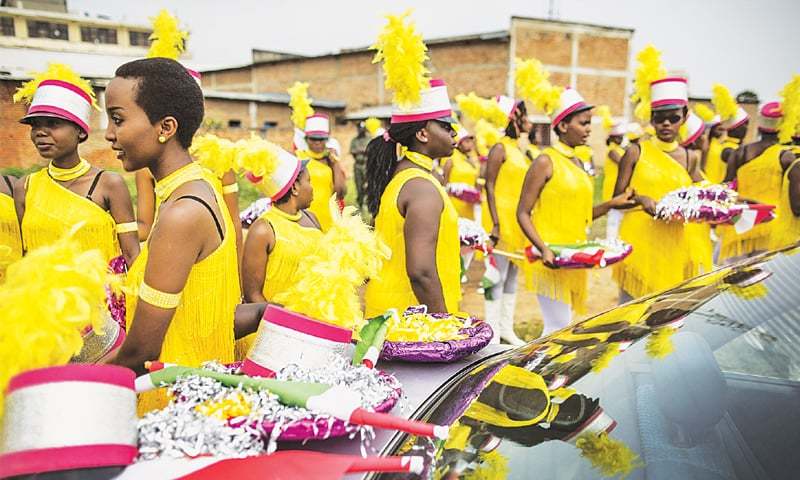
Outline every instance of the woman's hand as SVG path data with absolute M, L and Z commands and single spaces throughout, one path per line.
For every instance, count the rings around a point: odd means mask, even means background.
M 635 198 L 636 196 L 634 190 L 627 190 L 619 195 L 613 197 L 609 202 L 609 207 L 616 209 L 625 209 L 634 207 L 637 203 Z
M 655 215 L 656 211 L 656 202 L 652 198 L 645 196 L 636 196 L 635 199 L 637 204 L 641 205 L 645 212 L 653 216 Z
M 541 251 L 541 260 L 544 265 L 550 268 L 556 268 L 555 261 L 555 254 L 550 248 L 546 247 Z
M 500 237 L 499 223 L 495 223 L 492 228 L 492 229 L 489 234 L 489 237 L 493 244 L 493 246 L 496 246 L 499 241 Z

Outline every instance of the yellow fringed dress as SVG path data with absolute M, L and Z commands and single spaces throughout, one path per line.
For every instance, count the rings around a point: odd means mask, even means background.
M 522 250 L 528 242 L 517 221 L 516 212 L 523 184 L 530 162 L 519 148 L 515 140 L 505 136 L 499 142 L 505 150 L 505 160 L 499 170 L 495 184 L 495 203 L 500 224 L 500 238 L 497 249 L 513 252 Z M 482 203 L 482 224 L 487 233 L 492 230 L 492 218 L 485 197 Z M 513 260 L 518 263 L 523 263 Z
M 769 147 L 760 154 L 740 167 L 737 172 L 737 187 L 740 197 L 761 203 L 779 206 L 783 176 L 783 172 L 780 161 L 780 155 L 786 147 L 782 145 L 777 144 Z M 774 228 L 771 222 L 757 225 L 740 235 L 736 233 L 734 226 L 730 225 L 720 225 L 717 230 L 721 238 L 720 260 L 741 256 L 770 248 L 770 235 Z M 777 207 L 775 213 L 779 217 L 784 213 Z
M 77 224 L 83 221 L 83 226 L 78 230 L 73 238 L 85 249 L 99 249 L 107 262 L 121 254 L 115 222 L 111 214 L 90 199 L 75 193 L 59 184 L 49 176 L 47 167 L 29 175 L 27 181 L 25 207 L 21 230 L 24 250 L 30 251 L 41 246 L 50 245 L 68 233 Z
M 329 204 L 330 197 L 334 194 L 334 186 L 333 169 L 320 159 L 315 158 L 314 154 L 309 151 L 298 151 L 297 154 L 301 160 L 309 160 L 307 165 L 313 190 L 313 199 L 309 209 L 315 215 L 319 222 L 323 232 L 327 231 L 330 227 L 332 223 L 332 219 Z
M 273 248 L 268 257 L 265 274 L 265 279 L 262 291 L 264 298 L 269 301 L 289 288 L 296 273 L 302 255 L 310 247 L 321 242 L 323 233 L 315 228 L 303 226 L 299 224 L 300 217 L 293 217 L 277 208 L 273 207 L 259 217 L 259 220 L 269 223 L 274 231 L 275 241 Z M 256 337 L 256 333 L 254 333 L 236 341 L 236 360 L 243 360 Z
M 790 184 L 788 177 L 793 168 L 800 168 L 800 159 L 796 159 L 787 169 L 784 174 L 781 189 L 780 197 L 777 209 L 780 213 L 776 219 L 772 222 L 774 224 L 771 239 L 771 249 L 781 248 L 796 243 L 800 238 L 800 217 L 796 216 L 791 209 L 789 188 Z
M 681 222 L 667 222 L 655 219 L 642 210 L 626 212 L 620 224 L 620 238 L 633 246 L 633 252 L 623 261 L 613 266 L 613 276 L 618 285 L 626 292 L 636 298 L 671 287 L 693 275 L 694 269 L 689 252 L 689 239 Z M 691 185 L 692 181 L 686 169 L 666 153 L 660 150 L 653 140 L 640 142 L 641 151 L 639 159 L 635 165 L 630 185 L 639 195 L 645 195 L 657 201 L 673 190 Z
M 464 154 L 455 148 L 451 157 L 452 165 L 449 178 L 449 183 L 462 183 L 470 186 L 474 186 L 479 173 L 479 166 L 470 162 Z M 451 196 L 451 200 L 460 218 L 474 219 L 474 204 L 468 203 Z
M 613 161 L 608 154 L 611 152 L 616 152 L 620 160 L 625 153 L 625 149 L 615 143 L 611 143 L 608 147 L 608 150 L 603 168 L 604 172 L 602 197 L 603 201 L 608 201 L 613 197 L 614 189 L 618 174 L 618 164 Z
M 412 290 L 406 267 L 404 228 L 405 220 L 397 208 L 397 200 L 402 187 L 409 181 L 416 178 L 421 178 L 431 182 L 441 195 L 444 205 L 440 218 L 436 251 L 436 265 L 448 313 L 458 313 L 461 296 L 460 271 L 460 243 L 458 231 L 458 215 L 444 189 L 431 173 L 417 168 L 408 168 L 397 173 L 388 184 L 381 197 L 380 208 L 375 220 L 375 230 L 378 236 L 391 249 L 391 258 L 383 264 L 380 275 L 370 280 L 365 290 L 365 315 L 367 319 L 383 313 L 390 308 L 395 308 L 402 312 L 406 307 L 420 303 Z
M 705 171 L 706 176 L 710 182 L 717 184 L 722 183 L 726 175 L 727 165 L 722 158 L 722 153 L 725 148 L 738 148 L 738 144 L 730 140 L 723 141 L 718 138 L 712 138 L 709 143 Z
M 194 367 L 208 360 L 217 360 L 223 363 L 234 362 L 234 311 L 241 298 L 238 274 L 236 244 L 232 220 L 219 190 L 211 184 L 224 226 L 224 239 L 215 251 L 192 266 L 180 299 L 164 339 L 159 361 Z M 144 277 L 150 246 L 146 243 L 131 267 L 126 282 L 130 292 L 126 297 L 127 331 L 132 327 L 138 299 L 137 291 Z M 209 183 L 209 174 L 196 163 L 190 163 L 161 180 L 160 184 L 172 184 L 172 189 L 166 193 L 166 198 L 181 185 L 194 180 L 203 180 Z M 140 394 L 138 409 L 140 415 L 166 405 L 167 399 L 165 391 L 161 390 Z M 154 223 L 158 223 L 158 209 Z
M 566 156 L 554 148 L 548 147 L 542 152 L 550 158 L 553 166 L 552 175 L 543 188 L 531 214 L 533 224 L 543 241 L 549 244 L 571 244 L 585 242 L 587 238 L 587 230 L 592 220 L 593 184 L 591 177 Z M 552 269 L 545 266 L 541 261 L 523 264 L 527 287 L 536 293 L 569 304 L 576 313 L 585 313 L 588 275 L 586 269 Z
M 10 249 L 5 252 L 0 252 L 0 283 L 1 285 L 4 281 L 7 264 L 17 260 L 22 257 L 22 245 L 18 221 L 15 208 L 14 200 L 10 195 L 0 194 L 0 245 Z

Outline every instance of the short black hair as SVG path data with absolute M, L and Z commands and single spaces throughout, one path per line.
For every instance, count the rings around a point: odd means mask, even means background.
M 131 61 L 118 67 L 115 73 L 117 77 L 138 79 L 138 87 L 136 95 L 136 102 L 145 112 L 152 124 L 168 116 L 173 116 L 178 122 L 177 138 L 181 145 L 188 149 L 191 145 L 193 136 L 201 124 L 204 116 L 203 94 L 200 87 L 184 66 L 177 61 L 165 58 L 148 58 Z

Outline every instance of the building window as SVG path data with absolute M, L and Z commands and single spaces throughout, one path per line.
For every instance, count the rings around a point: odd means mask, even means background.
M 11 17 L 0 17 L 0 36 L 11 36 L 11 37 L 15 36 L 15 32 L 14 19 Z
M 149 38 L 152 32 L 144 31 L 134 31 L 132 29 L 129 33 L 129 42 L 131 46 L 136 46 L 147 47 L 151 44 Z
M 117 44 L 117 32 L 115 29 L 81 26 L 81 41 L 84 42 L 99 44 Z
M 28 36 L 31 38 L 45 38 L 68 41 L 69 39 L 67 24 L 28 20 L 27 24 L 28 28 Z
M 229 120 L 228 121 L 228 128 L 241 128 L 242 124 L 241 120 L 235 119 L 231 119 Z

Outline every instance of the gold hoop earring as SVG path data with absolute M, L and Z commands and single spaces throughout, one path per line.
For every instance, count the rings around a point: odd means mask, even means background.
M 167 139 L 164 135 L 160 135 L 158 138 L 159 143 L 163 143 L 162 144 L 166 143 Z

